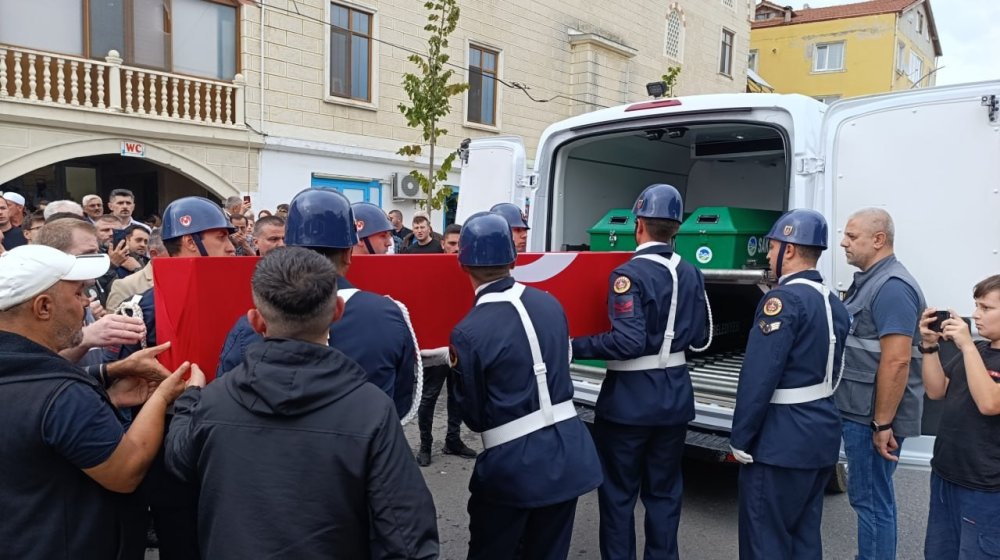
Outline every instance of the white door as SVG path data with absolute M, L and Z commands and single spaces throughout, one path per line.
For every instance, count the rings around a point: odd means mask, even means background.
M 823 178 L 825 206 L 832 209 L 830 256 L 833 261 L 833 284 L 839 291 L 849 288 L 855 268 L 848 265 L 839 244 L 848 218 L 857 209 L 873 206 L 885 208 L 895 220 L 895 254 L 918 280 L 930 306 L 954 308 L 966 317 L 972 312 L 972 288 L 976 282 L 1000 271 L 1000 115 L 988 107 L 992 99 L 1000 98 L 1000 81 L 936 88 L 836 102 L 826 114 L 823 132 L 826 165 Z
M 487 211 L 494 205 L 501 202 L 511 202 L 525 210 L 525 199 L 521 183 L 526 174 L 525 165 L 526 161 L 524 145 L 520 137 L 510 136 L 500 136 L 472 140 L 462 162 L 459 193 L 456 214 L 456 222 L 461 224 L 472 214 L 482 211 Z

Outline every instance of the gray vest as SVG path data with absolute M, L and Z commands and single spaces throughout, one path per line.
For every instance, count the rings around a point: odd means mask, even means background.
M 878 334 L 871 310 L 872 303 L 882 286 L 891 278 L 898 278 L 911 287 L 917 295 L 920 312 L 926 307 L 924 297 L 918 283 L 894 256 L 890 256 L 875 264 L 870 270 L 854 274 L 854 282 L 844 302 L 852 318 L 852 322 L 845 349 L 843 379 L 835 394 L 835 401 L 845 419 L 868 425 L 873 418 L 877 372 L 881 354 Z M 911 355 L 907 385 L 893 421 L 893 431 L 896 436 L 903 437 L 920 436 L 920 431 L 924 390 L 921 375 L 921 356 L 916 347 L 920 340 L 919 327 L 914 324 Z

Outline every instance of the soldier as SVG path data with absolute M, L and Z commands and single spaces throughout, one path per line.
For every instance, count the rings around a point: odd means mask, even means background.
M 631 260 L 614 270 L 609 281 L 608 308 L 612 331 L 573 340 L 573 357 L 608 360 L 606 374 L 596 405 L 594 429 L 595 440 L 604 470 L 605 481 L 599 490 L 601 556 L 606 559 L 635 558 L 634 507 L 639 494 L 646 509 L 645 558 L 678 558 L 677 538 L 682 496 L 681 464 L 687 423 L 694 418 L 693 391 L 684 349 L 707 338 L 707 319 L 703 273 L 674 253 L 673 242 L 683 217 L 683 201 L 673 185 L 653 184 L 642 191 L 635 204 L 637 249 Z
M 511 203 L 498 203 L 491 208 L 489 212 L 499 215 L 507 220 L 510 227 L 516 250 L 519 254 L 527 251 L 527 238 L 529 227 L 524 214 L 519 207 Z
M 516 256 L 508 224 L 501 217 L 482 212 L 467 219 L 460 236 L 459 263 L 471 280 L 476 292 L 475 306 L 451 334 L 451 365 L 454 370 L 448 389 L 454 393 L 465 422 L 474 431 L 482 432 L 484 451 L 477 458 L 469 488 L 470 540 L 469 559 L 506 559 L 513 558 L 566 559 L 578 497 L 600 485 L 602 475 L 592 440 L 572 403 L 573 389 L 569 375 L 568 324 L 560 304 L 548 293 L 516 283 L 510 275 Z
M 338 270 L 338 295 L 346 302 L 342 318 L 330 327 L 330 345 L 356 361 L 367 374 L 369 380 L 393 399 L 399 417 L 404 418 L 412 409 L 417 350 L 408 322 L 400 307 L 390 298 L 357 289 L 345 278 L 354 248 L 359 243 L 356 218 L 348 199 L 340 192 L 324 189 L 308 189 L 295 196 L 289 207 L 286 228 L 285 245 L 310 248 L 322 254 L 332 261 Z M 246 346 L 263 338 L 254 331 L 245 317 L 241 317 L 230 332 L 224 345 L 217 372 L 221 376 L 242 362 Z
M 827 245 L 828 227 L 821 213 L 799 208 L 783 215 L 768 233 L 770 267 L 780 284 L 765 295 L 757 309 L 739 379 L 731 437 L 732 453 L 742 465 L 739 478 L 740 559 L 822 559 L 821 528 L 824 489 L 838 460 L 841 435 L 840 415 L 833 399 L 833 373 L 839 370 L 850 321 L 846 307 L 829 289 L 814 266 Z
M 183 483 L 166 471 L 162 452 L 157 455 L 137 493 L 139 499 L 149 506 L 159 542 L 159 555 L 165 560 L 198 558 L 197 525 L 197 491 L 193 486 Z M 200 197 L 185 197 L 172 202 L 164 211 L 162 230 L 163 243 L 170 257 L 233 256 L 234 249 L 229 237 L 234 229 L 220 207 L 210 200 Z M 155 290 L 151 288 L 131 301 L 140 311 L 146 326 L 146 346 L 156 346 L 156 333 L 154 309 Z M 146 528 L 144 517 L 136 516 L 130 531 L 139 535 L 128 534 L 126 541 L 145 540 Z M 139 350 L 141 345 L 123 346 L 118 353 L 118 357 L 125 357 Z M 134 542 L 128 545 L 130 549 L 136 546 Z M 139 551 L 143 548 L 139 542 Z
M 359 202 L 352 205 L 358 233 L 359 242 L 354 246 L 353 254 L 386 254 L 393 243 L 392 236 L 393 226 L 382 209 L 372 203 L 364 202 Z

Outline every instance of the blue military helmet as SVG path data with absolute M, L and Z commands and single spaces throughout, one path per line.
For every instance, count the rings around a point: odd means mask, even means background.
M 482 266 L 497 266 L 508 265 L 516 261 L 516 253 L 509 225 L 506 219 L 496 214 L 485 212 L 480 212 L 470 216 L 465 222 L 460 233 L 458 259 L 460 264 L 473 267 Z
M 510 228 L 519 228 L 530 229 L 524 214 L 517 205 L 510 203 L 499 203 L 490 208 L 490 213 L 496 214 L 506 219 Z
M 304 190 L 296 195 L 290 203 L 286 223 L 285 245 L 320 248 L 343 249 L 352 248 L 359 240 L 354 214 L 349 200 L 338 191 L 317 188 Z
M 784 214 L 775 222 L 766 238 L 785 243 L 807 246 L 819 247 L 827 250 L 828 226 L 824 216 L 816 211 L 808 209 L 794 209 Z
M 383 210 L 376 205 L 368 202 L 357 202 L 352 205 L 359 238 L 363 239 L 382 232 L 393 231 L 394 228 Z
M 678 190 L 669 184 L 652 184 L 642 191 L 634 204 L 633 213 L 636 217 L 673 220 L 679 222 L 683 221 L 683 200 Z
M 168 205 L 163 213 L 161 231 L 163 240 L 169 240 L 181 237 L 185 235 L 191 235 L 215 229 L 225 229 L 232 233 L 236 231 L 219 205 L 203 197 L 190 196 L 178 199 Z M 201 240 L 196 240 L 199 244 Z

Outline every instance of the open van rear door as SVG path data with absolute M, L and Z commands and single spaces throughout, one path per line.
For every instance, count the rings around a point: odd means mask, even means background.
M 1000 96 L 1000 82 L 984 82 L 957 86 L 924 89 L 836 102 L 827 111 L 823 128 L 824 166 L 820 206 L 832 209 L 831 251 L 826 254 L 833 259 L 833 287 L 845 292 L 858 269 L 847 264 L 843 249 L 837 247 L 849 216 L 858 209 L 871 206 L 885 208 L 895 221 L 895 254 L 919 282 L 930 306 L 951 307 L 967 317 L 973 309 L 971 293 L 974 283 L 1000 271 L 1000 112 L 997 107 Z
M 462 154 L 462 166 L 456 216 L 456 222 L 461 224 L 472 214 L 482 211 L 487 211 L 494 205 L 501 202 L 511 202 L 526 210 L 526 161 L 524 145 L 520 137 L 512 136 L 499 136 L 472 140 Z

